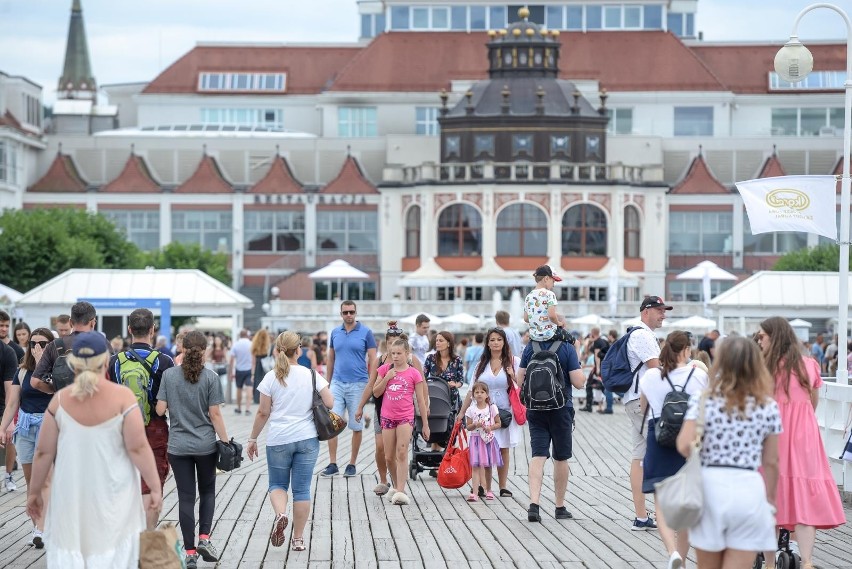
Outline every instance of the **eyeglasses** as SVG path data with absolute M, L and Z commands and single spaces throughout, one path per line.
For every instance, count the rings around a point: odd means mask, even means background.
M 29 347 L 34 349 L 37 345 L 43 349 L 50 343 L 47 341 L 31 341 L 33 340 L 29 341 Z
M 357 311 L 353 310 L 348 310 L 346 311 L 341 311 L 341 314 L 345 316 L 346 315 L 355 315 Z

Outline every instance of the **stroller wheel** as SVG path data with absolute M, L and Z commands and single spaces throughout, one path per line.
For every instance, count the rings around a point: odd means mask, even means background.
M 419 471 L 416 465 L 411 465 L 409 471 L 409 475 L 411 480 L 416 480 L 418 476 L 419 472 Z
M 790 556 L 791 558 L 791 563 L 790 565 L 791 569 L 802 569 L 802 562 L 800 557 L 796 552 L 791 552 Z
M 764 556 L 762 553 L 758 553 L 757 555 L 752 569 L 763 569 L 764 560 Z
M 793 560 L 791 555 L 785 551 L 782 551 L 778 553 L 776 561 L 776 569 L 794 569 Z

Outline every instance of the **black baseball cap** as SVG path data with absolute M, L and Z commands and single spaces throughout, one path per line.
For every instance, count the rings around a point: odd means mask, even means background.
M 554 281 L 558 282 L 562 281 L 562 278 L 554 274 L 550 266 L 548 265 L 542 265 L 537 268 L 533 275 L 535 277 L 551 277 Z
M 648 308 L 663 308 L 666 310 L 673 310 L 674 307 L 666 304 L 662 298 L 658 296 L 647 296 L 642 302 L 640 306 L 640 312 Z

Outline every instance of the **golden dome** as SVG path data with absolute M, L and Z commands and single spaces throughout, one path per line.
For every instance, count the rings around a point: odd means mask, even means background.
M 516 28 L 512 30 L 512 34 L 517 37 L 518 36 L 520 36 L 522 32 L 521 31 L 519 28 Z
M 555 38 L 560 36 L 560 31 L 558 30 L 552 30 L 551 33 L 554 38 Z
M 493 38 L 494 37 L 498 34 L 497 33 L 495 30 L 488 30 L 487 35 L 488 33 L 488 36 Z
M 531 37 L 535 35 L 535 30 L 532 28 L 527 28 L 526 31 L 526 35 Z
M 500 29 L 498 33 L 502 36 L 506 36 L 507 34 L 507 30 L 505 29 Z
M 530 10 L 525 5 L 518 10 L 518 15 L 521 19 L 525 20 L 529 17 L 530 13 Z

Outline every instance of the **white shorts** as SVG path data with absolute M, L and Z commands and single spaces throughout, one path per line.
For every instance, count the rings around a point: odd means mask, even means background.
M 756 471 L 718 467 L 704 467 L 702 471 L 704 494 L 704 506 L 700 520 L 696 526 L 689 529 L 689 541 L 691 546 L 709 552 L 717 552 L 727 549 L 747 551 L 774 551 L 777 546 L 775 530 L 775 518 L 766 499 L 766 489 L 762 476 Z

